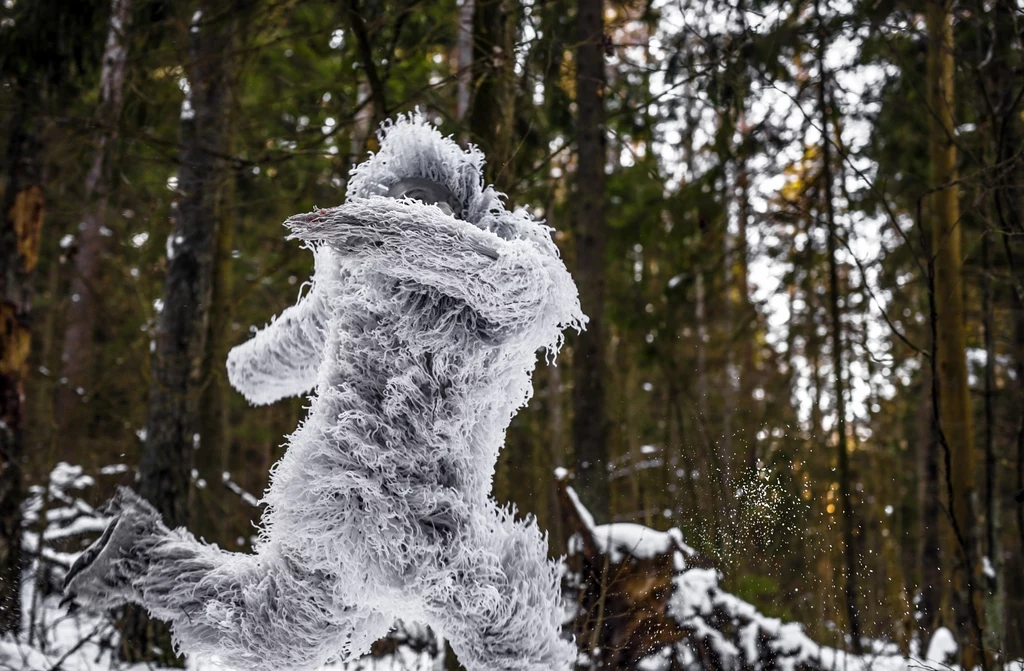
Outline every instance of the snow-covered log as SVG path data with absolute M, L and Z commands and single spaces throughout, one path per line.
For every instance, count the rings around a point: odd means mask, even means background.
M 860 657 L 813 642 L 798 623 L 786 623 L 760 613 L 754 606 L 720 588 L 721 575 L 710 560 L 686 545 L 678 528 L 662 532 L 638 524 L 622 523 L 598 525 L 562 476 L 557 485 L 563 516 L 570 534 L 565 582 L 567 597 L 575 601 L 577 607 L 570 625 L 576 636 L 582 668 L 635 669 L 639 671 L 673 671 L 697 669 L 718 671 L 783 669 L 789 671 L 814 671 L 832 669 L 855 671 L 930 668 L 926 662 L 904 658 L 893 644 L 881 646 L 873 654 Z

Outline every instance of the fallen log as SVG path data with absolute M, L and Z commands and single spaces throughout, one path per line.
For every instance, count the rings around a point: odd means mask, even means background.
M 677 671 L 699 669 L 718 671 L 822 671 L 836 669 L 847 671 L 885 671 L 927 667 L 921 660 L 904 659 L 894 644 L 878 644 L 873 654 L 860 656 L 817 644 L 804 633 L 803 626 L 763 615 L 752 605 L 720 588 L 721 575 L 712 561 L 686 544 L 678 528 L 662 532 L 637 524 L 621 523 L 597 525 L 561 472 L 556 484 L 562 513 L 570 537 L 563 584 L 568 599 L 575 604 L 569 625 L 580 650 L 579 667 L 647 671 Z

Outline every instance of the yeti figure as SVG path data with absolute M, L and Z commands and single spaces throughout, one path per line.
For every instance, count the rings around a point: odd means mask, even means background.
M 177 647 L 189 654 L 216 658 L 235 668 L 260 670 L 303 669 L 360 656 L 399 619 L 427 623 L 447 639 L 469 671 L 567 670 L 575 659 L 574 646 L 560 637 L 559 566 L 547 559 L 546 540 L 533 521 L 519 522 L 489 498 L 493 472 L 511 417 L 532 395 L 531 375 L 539 348 L 554 357 L 566 328 L 584 325 L 576 290 L 546 227 L 523 213 L 507 211 L 493 188 L 483 185 L 481 152 L 463 149 L 416 114 L 382 126 L 380 151 L 353 170 L 345 204 L 289 218 L 285 225 L 315 253 L 315 271 L 309 293 L 249 341 L 232 350 L 227 361 L 230 382 L 254 405 L 315 391 L 307 419 L 288 439 L 287 454 L 273 467 L 256 554 L 229 553 L 199 541 L 183 529 L 168 530 L 150 505 L 125 488 L 107 506 L 115 520 L 68 573 L 67 597 L 101 609 L 133 601 L 172 625 Z

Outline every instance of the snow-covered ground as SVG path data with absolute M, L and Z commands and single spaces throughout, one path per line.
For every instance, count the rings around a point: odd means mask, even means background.
M 725 668 L 738 668 L 764 655 L 757 647 L 768 645 L 775 653 L 779 669 L 815 668 L 851 671 L 958 670 L 950 664 L 958 646 L 948 629 L 937 630 L 922 653 L 908 658 L 900 655 L 895 645 L 873 641 L 869 654 L 860 657 L 818 644 L 807 636 L 799 623 L 788 623 L 763 615 L 752 605 L 721 589 L 719 571 L 692 562 L 697 553 L 686 544 L 677 528 L 664 533 L 639 524 L 598 525 L 569 487 L 568 493 L 595 546 L 613 565 L 634 558 L 671 554 L 674 569 L 668 615 L 715 651 Z M 160 671 L 151 664 L 126 664 L 118 659 L 119 634 L 112 616 L 82 609 L 72 614 L 60 606 L 60 584 L 64 573 L 78 555 L 70 546 L 84 547 L 107 523 L 81 496 L 94 482 L 80 467 L 61 463 L 51 472 L 49 487 L 34 487 L 26 507 L 25 566 L 22 591 L 23 629 L 18 638 L 0 638 L 0 671 Z M 415 624 L 399 625 L 402 629 L 395 640 L 411 640 L 433 650 L 421 652 L 400 643 L 387 655 L 323 668 L 356 671 L 441 671 L 444 646 L 426 629 Z M 671 659 L 697 669 L 698 662 L 683 641 L 647 656 L 636 668 L 642 671 L 662 671 L 671 667 Z M 186 668 L 197 671 L 225 669 L 215 660 L 188 659 Z M 1024 671 L 1024 659 L 1005 664 L 1006 671 Z M 572 541 L 569 554 L 581 551 L 578 535 Z M 737 636 L 722 635 L 724 629 L 733 630 Z
M 890 646 L 879 646 L 874 655 L 858 658 L 841 651 L 817 645 L 805 635 L 800 625 L 765 617 L 736 597 L 717 590 L 717 577 L 712 569 L 690 569 L 679 576 L 672 606 L 680 616 L 696 622 L 695 615 L 716 606 L 744 613 L 758 624 L 751 632 L 763 629 L 776 634 L 779 648 L 790 652 L 801 651 L 797 657 L 788 657 L 782 668 L 797 668 L 791 663 L 796 659 L 807 661 L 817 658 L 822 668 L 850 671 L 918 671 L 924 669 L 955 671 L 959 668 L 946 663 L 957 648 L 948 629 L 938 629 L 921 658 L 905 658 L 894 654 Z M 26 633 L 18 641 L 0 638 L 0 669 L 16 671 L 160 671 L 151 664 L 127 664 L 117 660 L 118 634 L 111 616 L 81 611 L 72 615 L 58 605 L 59 597 L 51 594 L 37 602 L 34 615 L 36 622 L 31 643 Z M 400 647 L 394 653 L 382 658 L 366 658 L 355 663 L 332 665 L 323 668 L 353 671 L 440 671 L 443 667 L 441 656 Z M 670 651 L 666 649 L 660 654 L 649 657 L 638 667 L 641 671 L 661 671 L 668 668 Z M 191 671 L 223 671 L 225 667 L 212 660 L 188 659 L 185 667 Z M 663 540 L 661 533 L 645 528 L 646 532 L 630 529 L 629 534 L 640 533 L 656 544 Z M 1024 661 L 1015 661 L 1006 666 L 1007 671 L 1024 671 Z M 32 604 L 32 589 L 25 588 L 26 603 Z M 732 645 L 723 639 L 722 645 Z
M 25 559 L 21 591 L 22 631 L 18 638 L 0 637 L 0 671 L 157 671 L 152 664 L 126 664 L 117 658 L 120 639 L 113 615 L 81 609 L 72 614 L 60 605 L 60 587 L 64 574 L 84 547 L 102 531 L 109 520 L 101 516 L 83 497 L 96 481 L 80 467 L 61 462 L 50 473 L 48 486 L 33 486 L 24 507 L 26 529 L 22 540 Z M 435 655 L 417 652 L 406 646 L 398 646 L 395 652 L 384 657 L 328 667 L 356 671 L 432 670 L 440 667 Z M 187 668 L 193 671 L 224 670 L 216 661 L 187 659 Z M 432 641 L 430 631 L 415 625 L 402 626 L 407 637 L 420 641 Z M 117 474 L 122 469 L 110 467 L 103 474 Z
M 151 664 L 128 664 L 118 660 L 115 653 L 119 644 L 118 633 L 111 616 L 81 611 L 71 616 L 58 605 L 60 598 L 55 595 L 41 600 L 35 614 L 37 619 L 32 643 L 25 634 L 16 641 L 9 638 L 0 639 L 0 671 L 160 671 Z M 443 668 L 440 659 L 427 653 L 417 653 L 406 647 L 399 647 L 394 653 L 377 659 L 368 657 L 355 663 L 332 665 L 323 668 L 351 671 L 433 671 Z M 214 660 L 198 660 L 185 658 L 188 671 L 225 671 L 225 667 Z

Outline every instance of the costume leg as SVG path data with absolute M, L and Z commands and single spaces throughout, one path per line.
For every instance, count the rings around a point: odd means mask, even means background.
M 230 667 L 257 670 L 314 668 L 334 659 L 355 657 L 367 652 L 371 643 L 386 633 L 392 620 L 370 610 L 360 609 L 335 601 L 332 577 L 309 573 L 270 547 L 256 555 L 230 553 L 200 542 L 184 530 L 168 530 L 152 507 L 129 490 L 121 489 L 112 506 L 117 518 L 96 544 L 86 552 L 69 573 L 65 588 L 69 597 L 100 608 L 131 602 L 144 606 L 154 617 L 170 622 L 177 648 L 193 656 L 215 656 Z
M 575 647 L 560 636 L 563 612 L 560 596 L 558 566 L 547 558 L 547 543 L 533 521 L 515 522 L 507 511 L 492 506 L 467 529 L 464 538 L 453 548 L 451 560 L 424 597 L 430 623 L 448 639 L 462 664 L 470 671 L 567 671 L 575 660 Z

